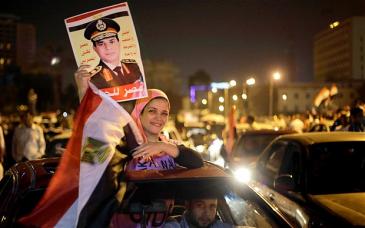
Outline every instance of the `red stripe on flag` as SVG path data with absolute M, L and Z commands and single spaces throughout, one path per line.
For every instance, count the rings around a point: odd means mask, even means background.
M 54 227 L 78 197 L 79 176 L 80 168 L 80 157 L 83 128 L 90 115 L 95 111 L 100 104 L 102 100 L 100 97 L 93 93 L 89 87 L 78 109 L 74 123 L 72 135 L 69 141 L 65 152 L 61 159 L 56 172 L 51 180 L 49 185 L 44 195 L 41 200 L 29 216 L 24 217 L 19 220 L 20 223 L 28 225 L 33 225 L 39 227 Z

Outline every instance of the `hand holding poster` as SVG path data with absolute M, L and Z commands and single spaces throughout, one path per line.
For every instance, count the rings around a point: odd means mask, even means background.
M 118 102 L 142 98 L 147 96 L 147 92 L 142 61 L 141 59 L 138 41 L 129 8 L 127 3 L 121 3 L 119 4 L 103 8 L 85 13 L 65 19 L 65 22 L 75 57 L 78 66 L 87 64 L 94 67 L 90 70 L 91 82 L 98 88 Z

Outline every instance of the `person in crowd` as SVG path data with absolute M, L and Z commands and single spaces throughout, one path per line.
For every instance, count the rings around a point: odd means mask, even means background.
M 1 123 L 2 122 L 1 115 L 0 113 L 0 180 L 2 179 L 4 172 L 4 164 L 3 166 L 4 161 L 4 157 L 6 153 L 5 148 L 5 142 L 4 135 Z
M 359 132 L 363 132 L 365 131 L 364 120 L 364 116 L 363 111 L 361 108 L 357 107 L 353 107 L 350 111 L 350 122 L 347 126 L 342 129 L 342 131 L 350 131 Z
M 45 153 L 45 140 L 42 128 L 38 125 L 33 122 L 33 115 L 28 111 L 24 111 L 20 113 L 20 124 L 16 128 L 14 132 L 12 144 L 12 155 L 13 159 L 17 162 L 37 159 L 41 158 Z
M 224 223 L 216 217 L 218 201 L 216 198 L 203 198 L 199 199 L 193 199 L 185 202 L 185 206 L 186 210 L 182 216 L 180 221 L 175 220 L 167 221 L 164 226 L 166 228 L 223 228 L 234 227 L 230 224 Z
M 336 114 L 337 117 L 330 128 L 331 131 L 340 131 L 349 124 L 349 119 L 345 110 L 341 109 L 339 109 Z
M 148 89 L 148 97 L 137 100 L 131 115 L 135 121 L 141 133 L 145 143 L 136 148 L 135 152 L 133 154 L 134 160 L 130 163 L 129 168 L 138 170 L 145 169 L 174 169 L 176 166 L 175 162 L 180 165 L 189 168 L 197 168 L 203 166 L 203 162 L 199 153 L 185 146 L 179 142 L 177 142 L 167 139 L 161 132 L 168 120 L 170 109 L 170 104 L 167 95 L 159 89 Z
M 114 20 L 106 18 L 100 18 L 88 24 L 84 32 L 84 36 L 87 40 L 91 40 L 93 45 L 93 49 L 99 57 L 100 61 L 97 67 L 93 71 L 94 76 L 91 79 L 92 83 L 99 89 L 129 84 L 139 80 L 143 80 L 143 76 L 137 63 L 134 59 L 120 59 L 121 53 L 121 47 L 118 35 L 121 27 Z
M 305 129 L 305 125 L 303 121 L 303 116 L 299 114 L 295 115 L 293 115 L 288 127 L 291 130 L 295 131 L 299 133 L 302 133 Z

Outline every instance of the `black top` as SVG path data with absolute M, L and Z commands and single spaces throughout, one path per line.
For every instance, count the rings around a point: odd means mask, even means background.
M 175 158 L 174 159 L 175 162 L 181 166 L 183 166 L 187 168 L 199 168 L 203 166 L 204 165 L 203 160 L 200 154 L 194 150 L 183 145 L 177 145 L 179 151 L 179 155 Z

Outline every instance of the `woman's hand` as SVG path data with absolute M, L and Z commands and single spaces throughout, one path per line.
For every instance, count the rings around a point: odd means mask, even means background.
M 89 65 L 80 65 L 80 66 L 74 74 L 74 76 L 76 83 L 78 91 L 79 99 L 81 101 L 86 92 L 86 91 L 88 87 L 88 82 L 90 79 L 92 75 L 87 71 L 88 68 L 89 70 L 91 66 Z
M 159 156 L 164 155 L 162 154 L 167 154 L 175 158 L 178 156 L 179 152 L 177 146 L 174 144 L 169 143 L 160 141 L 161 142 L 150 142 L 143 144 L 136 148 L 136 150 L 132 153 L 133 158 L 141 158 L 146 161 L 146 158 L 150 158 L 156 155 Z

